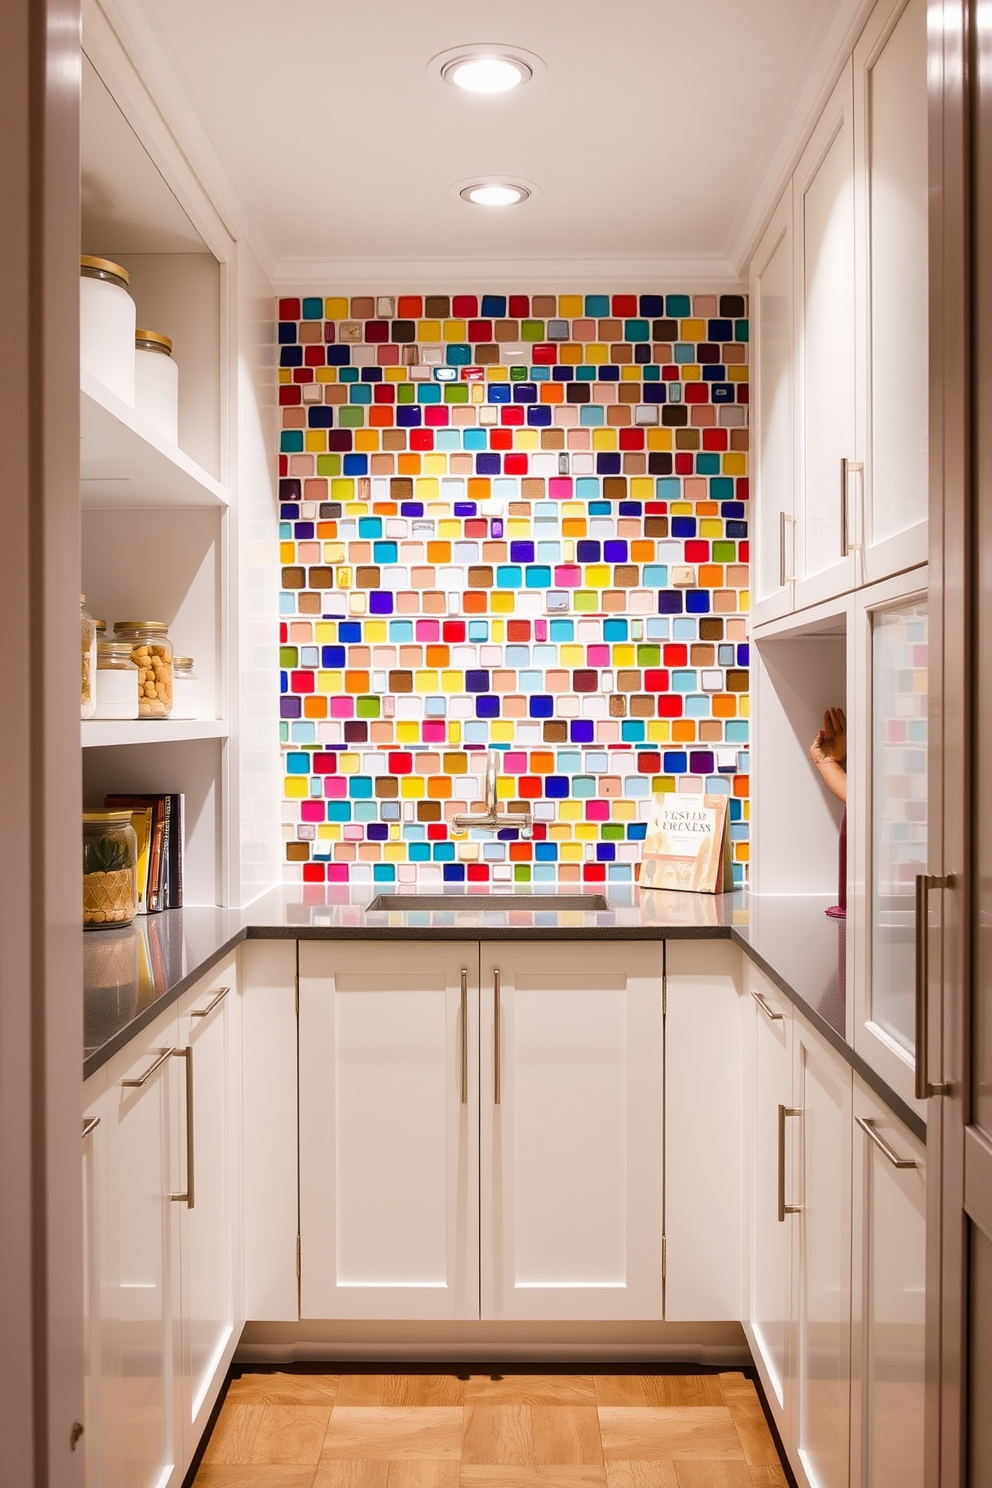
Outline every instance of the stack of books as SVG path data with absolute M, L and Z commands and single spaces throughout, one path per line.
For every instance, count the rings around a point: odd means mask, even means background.
M 104 803 L 107 808 L 131 810 L 131 819 L 137 838 L 138 914 L 151 913 L 182 907 L 183 895 L 184 800 L 182 792 L 156 794 L 107 794 Z

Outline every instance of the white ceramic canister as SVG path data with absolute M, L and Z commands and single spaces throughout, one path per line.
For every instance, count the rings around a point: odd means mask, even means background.
M 193 668 L 193 658 L 175 656 L 173 666 L 173 705 L 171 717 L 190 720 L 200 718 L 200 684 Z
M 80 363 L 82 371 L 89 373 L 130 407 L 135 405 L 135 305 L 128 291 L 129 277 L 127 270 L 112 261 L 83 254 L 80 261 Z
M 97 647 L 96 684 L 96 706 L 94 716 L 99 719 L 133 720 L 139 718 L 138 685 L 139 670 L 132 660 L 130 642 L 101 641 Z
M 137 413 L 174 444 L 178 444 L 178 368 L 172 357 L 172 342 L 170 338 L 156 331 L 139 328 L 134 331 L 135 375 L 135 408 Z

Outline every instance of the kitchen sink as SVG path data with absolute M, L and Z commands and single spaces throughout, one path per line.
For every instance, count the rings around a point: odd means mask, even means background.
M 534 912 L 543 911 L 559 912 L 566 911 L 608 911 L 610 907 L 607 897 L 597 893 L 529 894 L 469 893 L 459 891 L 450 893 L 428 894 L 380 893 L 368 904 L 368 911 L 450 911 L 471 912 L 514 911 Z

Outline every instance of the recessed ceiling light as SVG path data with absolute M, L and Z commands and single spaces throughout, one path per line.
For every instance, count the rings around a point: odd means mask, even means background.
M 438 78 L 462 90 L 482 95 L 497 95 L 510 91 L 547 72 L 543 60 L 533 52 L 515 45 L 495 42 L 479 42 L 452 47 L 434 56 L 428 64 L 428 71 Z
M 495 94 L 509 91 L 528 81 L 532 75 L 532 68 L 523 60 L 510 54 L 479 52 L 460 56 L 446 63 L 442 68 L 442 75 L 446 81 L 466 91 L 484 94 Z
M 492 183 L 479 183 L 465 187 L 459 193 L 463 199 L 475 204 L 491 207 L 502 207 L 520 203 L 528 198 L 531 193 L 525 186 L 515 184 L 491 182 Z

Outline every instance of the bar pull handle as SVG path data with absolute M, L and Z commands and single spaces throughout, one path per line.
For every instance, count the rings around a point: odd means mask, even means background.
M 777 1173 L 777 1222 L 784 1222 L 787 1215 L 801 1213 L 801 1206 L 786 1204 L 785 1124 L 788 1117 L 796 1117 L 802 1114 L 801 1109 L 787 1107 L 782 1104 L 778 1104 L 778 1150 Z
M 140 1088 L 144 1086 L 158 1069 L 171 1057 L 178 1052 L 173 1047 L 159 1052 L 158 1056 L 139 1078 L 121 1080 L 121 1086 L 125 1088 Z
M 789 572 L 789 567 L 786 556 L 787 538 L 787 528 L 791 525 L 793 532 L 793 539 L 792 568 L 795 569 L 795 531 L 797 519 L 794 515 L 780 510 L 779 519 L 779 579 L 780 587 L 796 581 L 796 572 Z
M 227 985 L 218 989 L 215 995 L 205 1008 L 192 1010 L 190 1017 L 196 1019 L 205 1018 L 215 1009 L 228 993 L 230 989 Z
M 494 968 L 494 1104 L 501 1105 L 501 979 L 499 970 Z
M 878 1133 L 872 1120 L 858 1116 L 854 1118 L 856 1123 L 882 1152 L 891 1164 L 898 1169 L 914 1169 L 918 1167 L 917 1160 L 910 1158 L 900 1158 L 896 1152 L 890 1147 Z
M 84 1141 L 99 1125 L 102 1119 L 98 1116 L 94 1116 L 83 1122 L 81 1134 L 81 1137 Z
M 850 476 L 855 474 L 859 476 L 860 482 L 861 502 L 858 510 L 863 510 L 863 463 L 842 458 L 841 462 L 841 557 L 847 557 L 850 553 L 862 550 L 863 536 L 858 523 L 851 521 L 850 502 Z M 852 539 L 852 532 L 856 534 L 857 540 Z
M 185 1064 L 186 1142 L 186 1191 L 181 1193 L 173 1193 L 169 1196 L 172 1201 L 184 1202 L 190 1210 L 194 1208 L 195 1202 L 193 1103 L 193 1048 L 188 1045 L 183 1048 L 171 1051 L 175 1056 L 184 1060 Z
M 773 1022 L 784 1020 L 784 1014 L 774 1010 L 764 997 L 759 993 L 751 989 L 751 996 L 768 1019 Z
M 929 1076 L 928 1044 L 929 1000 L 929 891 L 933 888 L 952 888 L 955 881 L 953 875 L 917 874 L 915 880 L 915 1081 L 914 1094 L 918 1100 L 925 1100 L 932 1095 L 947 1095 L 950 1087 L 947 1082 L 930 1083 Z
M 468 1006 L 467 969 L 462 968 L 460 982 L 460 1008 L 461 1030 L 460 1074 L 461 1104 L 465 1105 L 468 1101 L 468 1034 L 467 1030 L 468 1014 Z

